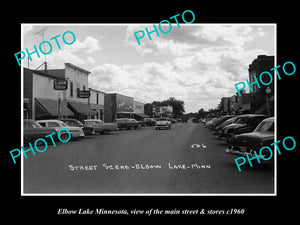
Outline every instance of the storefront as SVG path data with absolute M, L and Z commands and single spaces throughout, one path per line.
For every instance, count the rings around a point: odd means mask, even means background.
M 36 120 L 41 119 L 60 119 L 70 117 L 74 117 L 74 113 L 68 109 L 66 101 L 62 101 L 50 99 L 39 98 L 35 98 L 35 118 Z
M 124 117 L 124 113 L 133 113 L 134 103 L 133 97 L 131 97 L 115 93 L 110 93 L 112 94 L 105 94 L 104 109 L 104 121 L 107 122 L 112 122 L 117 118 L 122 118 Z
M 88 98 L 80 96 L 81 91 L 88 90 L 88 76 L 90 72 L 69 63 L 65 63 L 65 69 L 50 69 L 46 71 L 36 71 L 24 68 L 23 73 L 24 97 L 24 117 L 36 120 L 39 119 L 57 119 L 70 117 L 81 120 L 94 117 L 95 111 L 91 109 Z M 59 89 L 55 86 L 58 80 L 65 81 L 66 84 L 65 88 Z

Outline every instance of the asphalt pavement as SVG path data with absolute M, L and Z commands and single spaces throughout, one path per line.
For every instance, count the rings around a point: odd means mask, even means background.
M 234 161 L 235 156 L 225 154 L 226 143 L 216 138 L 202 123 L 192 123 L 178 123 L 173 125 L 171 130 L 156 130 L 152 127 L 145 127 L 135 130 L 125 130 L 113 132 L 109 135 L 100 135 L 88 136 L 83 139 L 71 141 L 67 143 L 60 143 L 55 147 L 50 145 L 46 151 L 41 153 L 37 152 L 35 156 L 28 154 L 28 159 L 24 159 L 24 194 L 157 194 L 274 194 L 274 163 L 266 161 L 261 164 L 255 164 L 254 167 L 246 166 L 241 166 L 242 172 L 238 171 Z

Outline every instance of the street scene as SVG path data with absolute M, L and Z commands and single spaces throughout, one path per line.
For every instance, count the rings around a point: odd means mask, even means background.
M 225 154 L 225 150 L 227 146 L 225 142 L 217 139 L 203 123 L 187 123 L 175 123 L 170 130 L 156 130 L 152 127 L 145 127 L 135 130 L 123 130 L 113 132 L 109 135 L 97 135 L 65 143 L 60 143 L 55 147 L 49 146 L 46 152 L 39 153 L 34 156 L 24 160 L 24 193 L 81 193 L 112 194 L 116 193 L 149 194 L 175 194 L 184 193 L 188 194 L 231 193 L 274 193 L 274 163 L 270 162 L 244 167 L 242 172 L 238 171 L 234 162 L 234 156 Z M 198 143 L 201 147 L 191 147 Z
M 274 142 L 276 126 L 276 107 L 275 62 L 275 25 L 228 24 L 185 24 L 172 30 L 171 34 L 163 33 L 158 37 L 158 30 L 150 32 L 145 29 L 152 38 L 148 39 L 141 39 L 138 45 L 133 34 L 137 30 L 145 28 L 145 24 L 115 24 L 57 25 L 53 24 L 41 25 L 22 24 L 24 50 L 19 61 L 22 65 L 21 74 L 23 91 L 22 98 L 22 144 L 27 151 L 32 146 L 32 151 L 27 152 L 28 157 L 22 161 L 22 186 L 23 194 L 222 194 L 274 194 L 276 190 L 276 162 L 270 148 L 262 148 Z M 256 156 L 256 151 L 259 155 L 256 160 L 241 163 L 238 167 L 235 159 L 239 157 L 252 158 Z M 45 136 L 55 135 L 56 146 Z M 242 81 L 244 86 L 237 91 L 235 84 Z M 37 149 L 43 149 L 46 141 L 48 149 L 40 153 Z M 160 24 L 160 31 L 166 25 Z

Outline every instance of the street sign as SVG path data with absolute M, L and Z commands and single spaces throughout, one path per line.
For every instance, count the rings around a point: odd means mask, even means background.
M 78 94 L 78 97 L 81 98 L 89 98 L 90 96 L 90 91 L 88 90 L 80 90 Z
M 57 79 L 53 81 L 53 88 L 56 90 L 67 90 L 68 86 L 68 81 L 63 79 Z

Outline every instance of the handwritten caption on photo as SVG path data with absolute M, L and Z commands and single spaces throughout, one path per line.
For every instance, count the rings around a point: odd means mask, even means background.
M 45 138 L 48 138 L 49 137 L 54 147 L 56 147 L 55 139 L 57 134 L 57 138 L 60 142 L 64 143 L 68 142 L 71 138 L 71 134 L 69 130 L 67 128 L 63 128 L 58 131 L 59 132 L 54 132 L 45 136 Z M 34 156 L 35 154 L 35 152 L 31 143 L 27 143 L 30 147 L 29 148 L 25 150 L 23 146 L 21 146 L 21 150 L 19 149 L 14 149 L 10 151 L 10 154 L 15 165 L 16 163 L 15 157 L 16 158 L 20 156 L 22 151 L 26 159 L 28 158 L 27 156 L 27 152 L 31 151 Z M 44 152 L 47 150 L 48 146 L 48 141 L 43 138 L 37 138 L 34 143 L 34 147 L 37 152 Z M 44 149 L 40 149 L 36 146 L 40 143 L 39 142 L 45 146 Z M 68 138 L 61 138 L 61 136 L 67 134 L 68 134 Z M 15 152 L 17 152 L 17 154 L 12 154 Z

